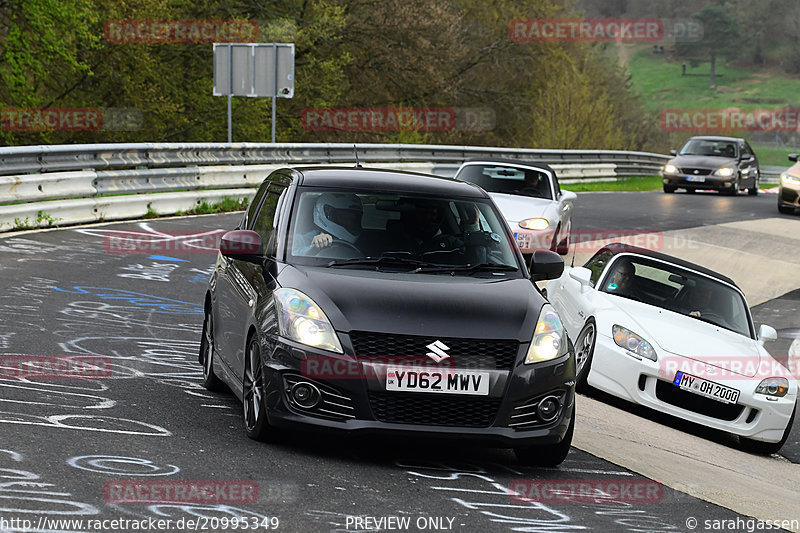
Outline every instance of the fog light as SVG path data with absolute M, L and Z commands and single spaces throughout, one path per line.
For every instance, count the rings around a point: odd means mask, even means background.
M 299 382 L 292 387 L 290 393 L 291 398 L 294 403 L 303 408 L 310 409 L 316 407 L 320 402 L 321 398 L 321 394 L 318 388 L 313 384 L 305 382 Z
M 537 409 L 539 417 L 543 422 L 549 422 L 555 419 L 559 411 L 561 405 L 559 399 L 554 396 L 548 396 L 541 400 Z

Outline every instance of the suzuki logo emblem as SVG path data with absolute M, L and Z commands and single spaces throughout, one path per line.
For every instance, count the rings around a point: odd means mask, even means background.
M 699 174 L 699 170 L 696 170 L 696 169 L 692 172 L 695 174 Z
M 446 350 L 449 350 L 449 347 L 440 341 L 438 340 L 426 346 L 426 347 L 432 351 L 425 354 L 438 363 L 445 359 L 450 357 L 446 352 Z

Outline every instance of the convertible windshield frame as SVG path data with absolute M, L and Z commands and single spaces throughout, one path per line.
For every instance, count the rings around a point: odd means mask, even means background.
M 622 253 L 614 256 L 605 267 L 597 287 L 600 292 L 634 300 L 703 321 L 753 339 L 757 339 L 750 311 L 744 296 L 739 289 L 724 282 L 699 272 L 655 258 L 629 253 Z M 632 281 L 636 284 L 637 290 L 626 294 L 621 293 L 616 286 L 615 272 L 623 260 L 633 264 L 635 272 Z M 715 315 L 703 315 L 702 309 L 695 309 L 691 307 L 692 300 L 701 289 L 709 291 L 707 313 L 715 310 Z

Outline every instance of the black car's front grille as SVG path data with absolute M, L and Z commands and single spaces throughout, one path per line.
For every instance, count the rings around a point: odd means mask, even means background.
M 385 393 L 371 392 L 368 398 L 375 418 L 382 422 L 404 424 L 449 426 L 460 427 L 487 427 L 491 425 L 495 418 L 501 402 L 500 398 L 443 397 L 438 395 L 428 394 L 402 393 Z
M 657 380 L 656 385 L 656 397 L 660 400 L 677 407 L 706 416 L 726 421 L 732 421 L 738 418 L 744 410 L 744 406 L 736 404 L 728 404 L 698 395 L 681 389 L 669 382 L 661 380 Z
M 687 175 L 708 175 L 711 173 L 711 169 L 684 168 L 679 168 L 680 172 Z
M 386 362 L 399 359 L 408 360 L 419 360 L 430 364 L 433 360 L 425 354 L 432 352 L 431 344 L 438 341 L 447 346 L 446 354 L 450 357 L 441 365 L 457 368 L 488 369 L 497 369 L 508 370 L 513 368 L 519 347 L 519 342 L 514 340 L 471 339 L 457 338 L 440 338 L 355 331 L 350 334 L 356 356 L 360 360 L 365 360 Z

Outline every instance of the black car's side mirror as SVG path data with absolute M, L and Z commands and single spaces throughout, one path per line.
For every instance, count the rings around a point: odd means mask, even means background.
M 263 261 L 263 244 L 259 234 L 250 230 L 234 230 L 226 233 L 221 237 L 220 250 L 223 256 L 230 258 L 249 262 L 260 263 Z
M 788 160 L 794 162 L 796 162 L 798 158 L 798 154 L 789 154 L 788 156 Z
M 550 250 L 535 250 L 532 255 L 529 270 L 533 281 L 555 279 L 561 276 L 564 270 L 564 261 L 560 255 Z
M 676 150 L 673 149 L 669 151 L 670 155 L 675 156 L 679 155 L 677 154 L 677 150 Z
M 755 159 L 753 155 L 742 155 L 740 159 L 744 162 L 751 162 Z

